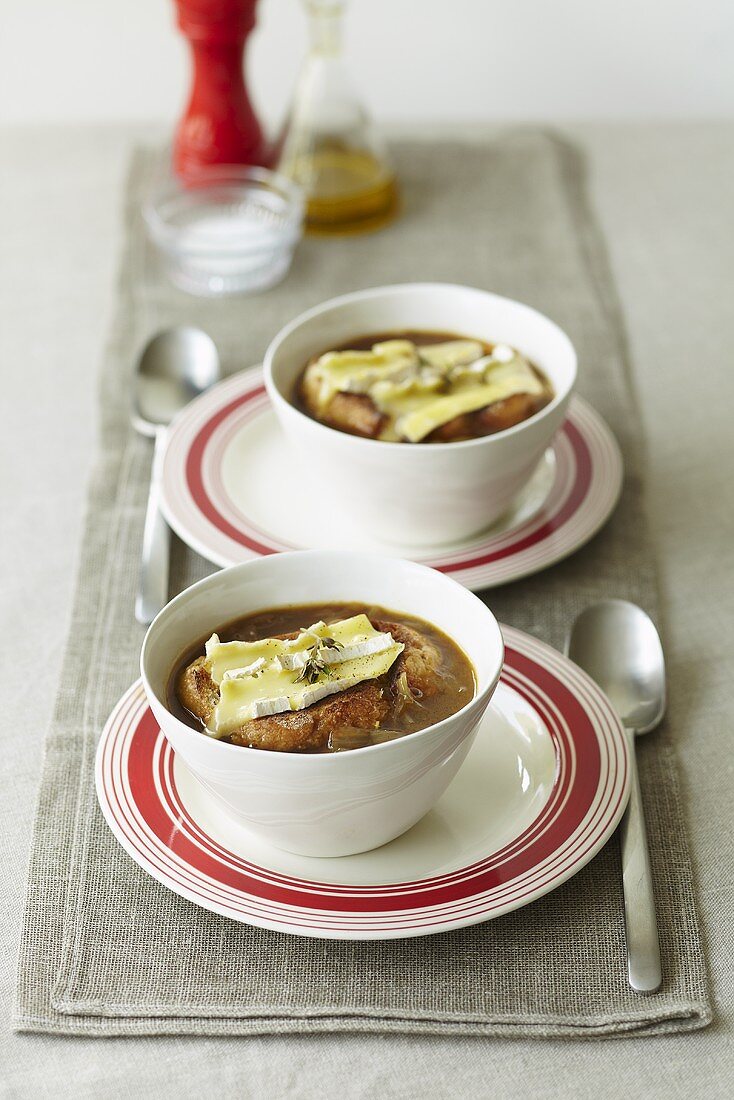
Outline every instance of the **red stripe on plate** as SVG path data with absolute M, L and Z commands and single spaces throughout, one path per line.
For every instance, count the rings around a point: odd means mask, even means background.
M 587 441 L 574 423 L 568 418 L 560 430 L 567 436 L 575 458 L 576 476 L 572 489 L 559 511 L 525 536 L 493 550 L 480 551 L 475 557 L 453 562 L 431 562 L 433 567 L 446 573 L 458 572 L 490 564 L 529 549 L 553 535 L 571 519 L 583 503 L 588 493 L 593 471 L 591 454 Z M 230 401 L 210 417 L 196 434 L 186 457 L 185 470 L 187 486 L 192 499 L 201 513 L 219 532 L 255 553 L 265 555 L 279 552 L 278 547 L 255 538 L 252 534 L 232 524 L 220 511 L 208 493 L 204 479 L 204 458 L 209 441 L 220 426 L 235 412 L 263 395 L 265 391 L 263 386 L 258 386 Z
M 209 497 L 204 484 L 203 475 L 203 458 L 208 441 L 219 426 L 235 411 L 265 393 L 265 386 L 259 386 L 229 403 L 212 416 L 194 438 L 186 458 L 186 476 L 188 488 L 193 500 L 206 518 L 221 532 L 236 542 L 261 555 L 267 555 L 277 552 L 275 548 L 252 538 L 247 534 L 234 526 L 222 516 Z
M 560 510 L 523 538 L 518 539 L 494 551 L 489 550 L 469 559 L 463 559 L 459 562 L 443 564 L 435 563 L 434 568 L 447 573 L 486 565 L 519 553 L 540 543 L 555 533 L 571 519 L 586 498 L 592 478 L 592 463 L 590 451 L 586 441 L 576 426 L 567 418 L 560 430 L 569 440 L 575 457 L 577 473 L 572 489 Z
M 421 907 L 433 907 L 461 901 L 504 885 L 525 874 L 550 857 L 579 827 L 589 811 L 598 788 L 601 772 L 601 755 L 594 726 L 580 699 L 550 671 L 520 653 L 514 653 L 513 665 L 541 688 L 562 713 L 570 731 L 577 755 L 585 764 L 577 770 L 567 800 L 550 827 L 525 848 L 502 862 L 496 852 L 483 868 L 469 880 L 432 883 L 428 880 L 402 884 L 413 889 L 403 895 L 394 893 L 392 884 L 367 888 L 315 883 L 305 887 L 297 880 L 284 876 L 278 881 L 265 880 L 246 870 L 223 864 L 209 851 L 202 850 L 185 832 L 171 827 L 171 820 L 155 786 L 154 754 L 160 731 L 150 710 L 146 710 L 131 736 L 128 757 L 128 772 L 131 792 L 140 815 L 161 844 L 195 871 L 224 886 L 271 903 L 344 913 L 388 913 L 415 909 L 417 899 Z M 338 897 L 321 891 L 329 887 L 341 890 Z M 257 873 L 273 874 L 259 867 Z
M 569 748 L 565 731 L 535 696 L 531 696 L 509 680 L 508 676 L 503 672 L 502 682 L 515 690 L 532 705 L 544 720 L 556 748 L 557 758 L 557 772 L 549 798 L 536 819 L 520 834 L 489 858 L 485 858 L 472 865 L 467 865 L 450 874 L 406 882 L 397 881 L 388 885 L 358 887 L 360 892 L 389 889 L 391 892 L 413 890 L 433 884 L 441 884 L 477 873 L 486 866 L 497 865 L 543 830 L 557 813 L 559 804 L 565 799 L 572 781 L 572 768 L 569 762 Z M 174 754 L 169 745 L 159 756 L 159 776 L 161 789 L 172 821 L 185 822 L 192 837 L 219 858 L 234 866 L 257 873 L 275 881 L 313 887 L 320 890 L 344 892 L 344 887 L 281 875 L 271 870 L 262 868 L 238 857 L 211 838 L 191 816 L 179 796 L 173 770 Z

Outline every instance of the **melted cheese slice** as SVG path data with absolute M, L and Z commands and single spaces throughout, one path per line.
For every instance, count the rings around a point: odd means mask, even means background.
M 441 375 L 424 371 L 407 379 L 399 381 L 381 381 L 373 385 L 370 390 L 370 395 L 380 410 L 392 410 L 398 402 L 408 409 L 413 402 L 418 404 L 428 396 L 435 394 L 445 387 L 445 382 Z
M 214 682 L 219 686 L 227 674 L 237 671 L 244 672 L 261 659 L 270 662 L 290 655 L 296 661 L 289 667 L 302 668 L 307 656 L 306 650 L 325 637 L 332 638 L 341 645 L 353 647 L 370 639 L 390 637 L 377 631 L 364 613 L 329 625 L 320 621 L 303 630 L 293 639 L 267 638 L 255 641 L 234 641 L 222 643 L 215 633 L 205 645 L 206 666 Z
M 224 737 L 248 721 L 268 715 L 303 709 L 331 694 L 346 690 L 366 680 L 377 678 L 387 672 L 405 647 L 388 633 L 376 631 L 365 614 L 328 625 L 320 622 L 303 631 L 294 639 L 264 639 L 259 641 L 221 643 L 215 634 L 207 644 L 206 665 L 221 691 L 208 733 L 216 737 Z M 325 638 L 333 639 L 338 645 L 319 644 L 318 657 L 327 667 L 314 684 L 298 678 L 316 643 Z
M 310 381 L 316 381 L 318 388 L 318 405 L 323 411 L 337 392 L 367 393 L 373 384 L 386 379 L 397 380 L 408 376 L 414 369 L 418 361 L 416 345 L 407 340 L 392 340 L 374 344 L 370 351 L 355 351 L 327 352 L 307 368 L 307 373 Z
M 445 371 L 458 366 L 471 363 L 480 358 L 484 352 L 483 344 L 475 340 L 461 339 L 429 345 L 423 345 L 418 349 L 421 360 L 438 370 Z
M 518 357 L 508 363 L 490 364 L 481 381 L 474 374 L 457 383 L 449 393 L 422 400 L 419 404 L 407 409 L 399 409 L 399 401 L 389 410 L 396 419 L 395 429 L 398 436 L 413 442 L 419 442 L 436 429 L 458 416 L 474 412 L 517 394 L 541 395 L 543 391 L 543 385 L 524 359 Z
M 339 663 L 328 678 L 322 677 L 314 685 L 295 680 L 297 672 L 279 669 L 275 664 L 269 665 L 258 677 L 225 679 L 220 688 L 220 698 L 213 715 L 213 728 L 208 731 L 219 737 L 225 736 L 252 719 L 279 713 L 302 710 L 328 696 L 348 689 L 368 680 L 375 679 L 387 672 L 404 648 L 401 643 L 394 643 L 379 653 Z

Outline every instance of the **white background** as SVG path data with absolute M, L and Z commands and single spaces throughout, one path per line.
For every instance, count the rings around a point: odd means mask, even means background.
M 378 118 L 391 124 L 478 122 L 499 119 L 677 119 L 734 116 L 734 3 L 730 0 L 351 0 L 347 14 L 348 57 L 359 87 Z M 173 0 L 0 0 L 0 123 L 175 120 L 185 101 L 188 65 L 185 48 L 175 29 Z M 248 81 L 261 116 L 271 130 L 283 114 L 305 47 L 305 20 L 299 0 L 259 0 L 258 23 L 248 55 Z

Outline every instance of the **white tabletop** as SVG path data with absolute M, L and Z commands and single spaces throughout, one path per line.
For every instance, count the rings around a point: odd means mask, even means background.
M 94 454 L 97 370 L 111 310 L 118 251 L 122 189 L 130 146 L 144 131 L 119 127 L 4 131 L 0 186 L 0 350 L 2 429 L 0 433 L 0 649 L 4 660 L 3 739 L 20 738 L 28 748 L 21 774 L 0 773 L 0 809 L 6 884 L 0 929 L 2 1020 L 0 1086 L 5 1077 L 9 1096 L 193 1096 L 190 1070 L 207 1063 L 213 1096 L 498 1096 L 726 1096 L 734 1073 L 734 971 L 731 960 L 734 866 L 731 838 L 734 827 L 731 656 L 734 640 L 734 430 L 734 234 L 734 123 L 665 126 L 589 126 L 571 128 L 591 159 L 591 195 L 606 234 L 626 318 L 649 446 L 649 508 L 659 559 L 671 697 L 700 911 L 712 982 L 716 1023 L 706 1031 L 681 1036 L 589 1042 L 359 1036 L 237 1039 L 85 1039 L 12 1034 L 9 1021 L 28 851 L 45 728 L 50 718 L 71 603 L 88 471 Z

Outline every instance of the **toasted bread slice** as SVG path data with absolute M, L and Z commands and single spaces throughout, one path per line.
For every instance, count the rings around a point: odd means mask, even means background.
M 435 646 L 412 628 L 400 624 L 374 621 L 377 630 L 389 633 L 406 647 L 388 672 L 377 680 L 366 681 L 338 694 L 332 695 L 300 711 L 290 711 L 251 720 L 230 734 L 228 739 L 235 744 L 278 751 L 298 752 L 323 750 L 328 746 L 330 735 L 342 728 L 376 730 L 387 720 L 397 704 L 395 682 L 405 672 L 410 690 L 418 696 L 435 694 L 439 687 L 440 654 Z M 180 702 L 207 726 L 210 722 L 219 698 L 219 689 L 206 668 L 205 658 L 200 657 L 184 668 L 177 679 L 176 690 Z

